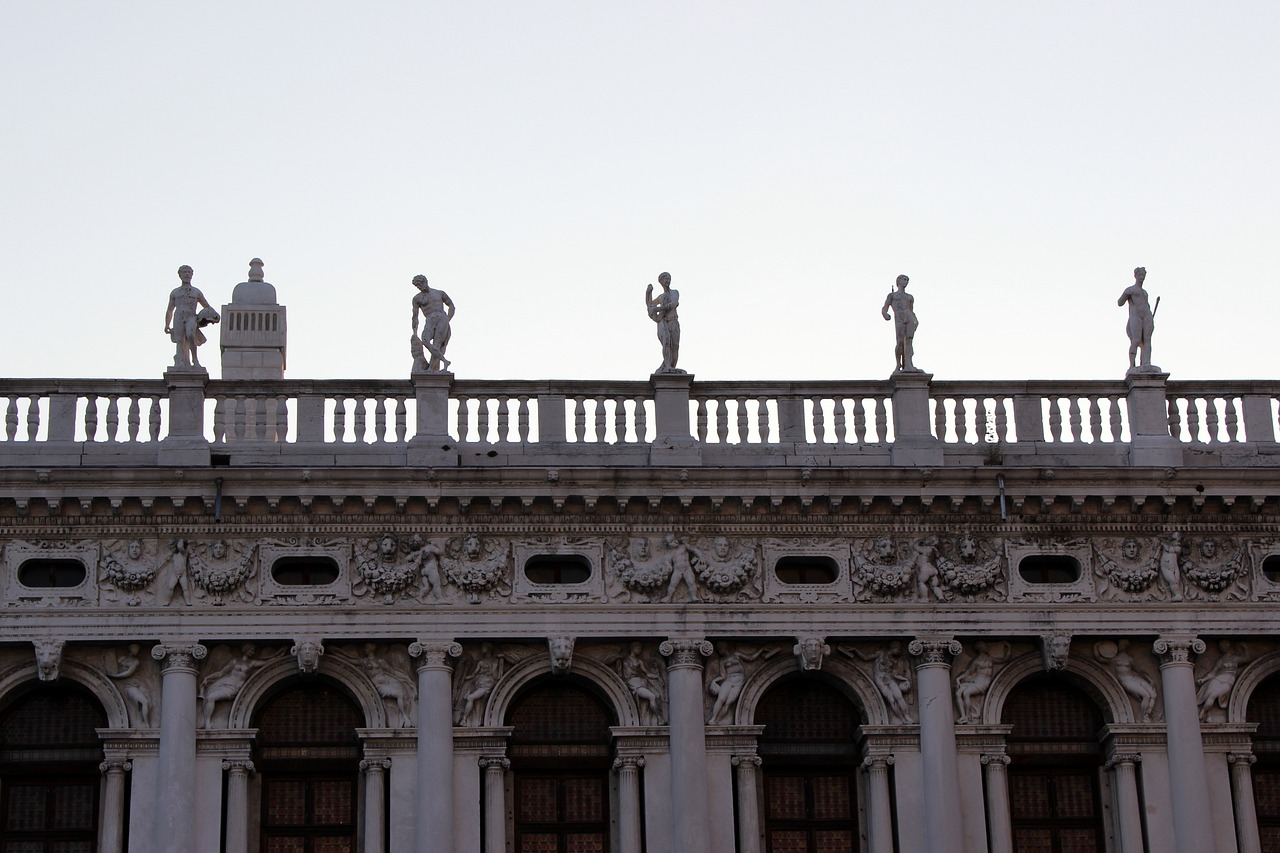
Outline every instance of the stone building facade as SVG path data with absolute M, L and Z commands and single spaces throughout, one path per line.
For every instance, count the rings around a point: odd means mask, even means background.
M 1116 382 L 937 382 L 924 372 L 896 372 L 888 381 L 706 383 L 673 371 L 641 382 L 479 381 L 420 371 L 407 381 L 210 380 L 202 370 L 174 369 L 161 380 L 3 380 L 6 420 L 0 454 L 0 850 L 508 853 L 1070 852 L 1280 851 L 1280 560 L 1276 382 L 1176 382 L 1150 371 Z

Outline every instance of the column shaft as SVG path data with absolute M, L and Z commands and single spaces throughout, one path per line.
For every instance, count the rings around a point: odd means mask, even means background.
M 627 756 L 616 759 L 613 765 L 618 774 L 619 824 L 619 853 L 642 853 L 642 824 L 640 794 L 640 769 L 644 764 L 644 758 L 637 756 Z
M 390 759 L 364 759 L 360 766 L 364 774 L 364 853 L 385 853 L 386 822 L 385 817 L 385 772 L 391 765 Z
M 1013 846 L 1007 768 L 1010 760 L 1008 756 L 1003 754 L 988 754 L 981 757 L 984 772 L 986 813 L 990 853 L 1013 853 Z
M 869 853 L 894 853 L 893 831 L 893 822 L 889 781 L 889 766 L 893 761 L 893 757 L 886 755 L 868 756 L 863 762 L 868 774 L 868 801 L 867 810 L 869 826 Z
M 420 659 L 418 668 L 417 744 L 415 830 L 415 850 L 419 853 L 454 853 L 453 742 L 451 695 L 452 685 L 452 669 L 449 659 L 460 655 L 462 646 L 450 640 L 421 640 L 410 645 L 410 655 Z
M 104 790 L 102 804 L 103 812 L 100 833 L 100 853 L 123 853 L 124 831 L 126 818 L 124 811 L 126 772 L 131 769 L 131 761 L 109 760 L 101 763 L 100 769 L 105 776 Z
M 195 661 L 203 659 L 208 652 L 203 645 L 196 644 L 158 645 L 152 648 L 153 657 L 162 661 L 161 716 L 152 850 L 195 850 L 195 812 L 194 789 L 196 757 L 197 695 L 197 673 Z
M 1107 763 L 1113 770 L 1113 783 L 1118 816 L 1120 853 L 1144 853 L 1144 846 L 1141 819 L 1141 808 L 1138 793 L 1135 763 L 1140 760 L 1139 756 L 1132 754 L 1114 755 Z
M 731 760 L 737 771 L 738 853 L 760 853 L 761 826 L 759 813 L 758 776 L 761 759 L 756 755 L 734 756 Z
M 1204 754 L 1191 652 L 1200 653 L 1204 651 L 1204 642 L 1196 638 L 1161 639 L 1154 644 L 1155 653 L 1163 658 L 1160 668 L 1164 696 L 1176 853 L 1205 853 L 1216 849 L 1209 805 L 1207 766 Z
M 484 853 L 506 853 L 505 773 L 510 764 L 506 758 L 482 758 L 479 763 L 484 772 Z
M 254 768 L 252 762 L 247 760 L 223 760 L 222 767 L 228 773 L 226 793 L 227 798 L 226 811 L 226 844 L 225 853 L 245 853 L 248 849 L 249 832 L 248 819 L 248 777 Z
M 1251 765 L 1257 760 L 1253 755 L 1233 753 L 1227 756 L 1230 764 L 1230 775 L 1234 798 L 1238 853 L 1261 853 L 1261 845 L 1251 775 Z
M 710 851 L 711 844 L 703 694 L 702 659 L 711 653 L 711 644 L 704 640 L 667 640 L 660 645 L 660 652 L 668 658 L 670 725 L 671 787 L 673 814 L 673 844 L 675 849 L 683 851 Z
M 917 685 L 919 706 L 922 767 L 926 789 L 923 793 L 923 811 L 926 853 L 963 853 L 963 836 L 959 789 L 959 777 L 950 678 L 950 659 L 960 652 L 959 642 L 947 639 L 913 640 L 908 650 L 917 657 Z

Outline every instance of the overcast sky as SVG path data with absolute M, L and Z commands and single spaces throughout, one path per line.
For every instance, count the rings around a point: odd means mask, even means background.
M 703 379 L 884 379 L 893 368 L 893 331 L 878 312 L 898 273 L 908 273 L 920 318 L 915 362 L 939 378 L 1121 378 L 1127 366 L 1126 312 L 1115 301 L 1142 264 L 1157 312 L 1153 360 L 1177 379 L 1275 377 L 1280 165 L 1280 4 L 1269 2 L 643 2 L 112 2 L 6 3 L 0 40 L 0 281 L 0 376 L 158 377 L 173 358 L 162 315 L 180 263 L 196 268 L 195 284 L 220 308 L 257 255 L 289 312 L 289 378 L 408 378 L 411 277 L 423 272 L 458 304 L 449 353 L 458 378 L 645 378 L 662 361 L 642 300 L 645 286 L 668 269 L 681 296 L 682 366 Z M 219 376 L 216 332 L 201 356 Z

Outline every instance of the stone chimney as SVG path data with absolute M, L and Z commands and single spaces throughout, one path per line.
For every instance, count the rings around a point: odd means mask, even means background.
M 286 364 L 286 308 L 278 304 L 274 286 L 264 281 L 262 260 L 255 258 L 250 261 L 248 280 L 235 285 L 231 303 L 223 306 L 221 330 L 222 378 L 228 380 L 259 379 L 282 379 Z

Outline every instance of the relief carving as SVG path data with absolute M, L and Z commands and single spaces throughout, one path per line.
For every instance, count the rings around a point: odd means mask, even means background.
M 943 539 L 943 551 L 938 556 L 937 565 L 943 585 L 962 597 L 967 602 L 973 602 L 980 596 L 993 600 L 1004 600 L 1007 596 L 1006 581 L 1006 569 L 1003 543 L 1000 539 L 975 538 L 967 533 L 956 539 Z
M 65 641 L 60 639 L 38 639 L 33 641 L 38 680 L 45 682 L 56 682 L 60 676 L 60 667 L 62 660 Z
M 714 645 L 718 656 L 707 669 L 707 693 L 715 698 L 707 717 L 707 724 L 714 725 L 732 722 L 737 703 L 748 676 L 756 667 L 748 668 L 747 664 L 767 659 L 780 651 L 775 647 L 754 647 L 747 644 L 720 640 Z
M 317 670 L 320 662 L 320 658 L 326 652 L 321 637 L 304 637 L 296 640 L 294 645 L 290 648 L 289 653 L 295 657 L 301 674 L 314 674 Z
M 703 588 L 717 600 L 728 601 L 758 598 L 762 591 L 759 584 L 759 560 L 756 546 L 752 544 L 734 544 L 727 537 L 718 536 L 711 541 L 709 549 L 702 542 L 696 552 L 699 558 L 694 565 L 697 577 Z
M 392 644 L 381 647 L 371 641 L 358 649 L 354 646 L 338 647 L 335 651 L 358 664 L 369 679 L 387 707 L 389 723 L 392 727 L 408 728 L 414 726 L 414 711 L 417 692 L 413 666 L 406 645 Z
M 1119 541 L 1112 539 L 1097 540 L 1092 543 L 1096 559 L 1094 569 L 1098 582 L 1098 595 L 1105 600 L 1118 600 L 1133 601 L 1151 598 L 1155 582 L 1160 575 L 1160 566 L 1164 550 L 1163 545 L 1152 546 L 1151 541 L 1141 542 L 1132 536 Z
M 140 655 L 141 645 L 133 642 L 122 654 L 108 649 L 103 652 L 102 671 L 111 679 L 119 682 L 119 688 L 127 706 L 131 724 L 136 728 L 151 728 L 157 724 L 153 714 L 157 704 L 154 698 L 158 693 L 158 682 L 154 664 L 145 665 Z
M 852 575 L 856 599 L 862 601 L 878 599 L 885 600 L 897 600 L 911 587 L 915 576 L 915 553 L 913 549 L 908 553 L 904 545 L 891 537 L 883 536 L 874 539 L 855 542 L 851 551 L 854 569 Z
M 486 703 L 496 684 L 505 671 L 506 665 L 516 663 L 536 653 L 532 649 L 522 646 L 508 645 L 498 646 L 490 642 L 482 642 L 476 652 L 466 652 L 462 661 L 455 670 L 453 697 L 454 721 L 457 726 L 473 727 L 481 725 Z
M 129 606 L 138 606 L 142 600 L 139 594 L 149 586 L 156 577 L 158 571 L 155 552 L 139 539 L 131 539 L 124 543 L 113 541 L 104 543 L 100 560 L 101 582 L 109 589 L 117 590 L 124 595 L 124 601 Z
M 1097 660 L 1109 666 L 1124 690 L 1137 705 L 1140 721 L 1146 723 L 1154 721 L 1158 695 L 1155 685 L 1155 679 L 1143 670 L 1131 651 L 1129 639 L 1121 639 L 1114 642 L 1108 640 L 1094 643 L 1094 655 Z
M 824 637 L 812 635 L 796 637 L 797 643 L 793 646 L 792 653 L 797 657 L 802 671 L 820 671 L 824 658 L 831 653 L 831 648 L 825 641 Z
M 648 537 L 633 537 L 625 551 L 616 545 L 611 548 L 611 573 L 623 589 L 617 593 L 632 601 L 637 594 L 645 601 L 673 602 L 683 587 L 683 600 L 694 603 L 702 601 L 699 591 L 698 576 L 704 573 L 714 577 L 714 570 L 700 550 L 681 540 L 673 533 L 667 532 L 660 540 L 660 553 L 654 557 Z M 726 589 L 745 585 L 746 577 L 739 579 L 736 571 L 724 573 L 722 586 Z
M 645 537 L 633 537 L 622 546 L 611 544 L 610 557 L 610 574 L 622 588 L 619 592 L 630 602 L 638 594 L 645 601 L 655 601 L 659 592 L 666 587 L 671 577 L 672 569 L 669 560 L 653 557 L 649 539 Z
M 427 556 L 422 553 L 427 546 L 416 536 L 406 538 L 403 542 L 393 533 L 385 533 L 376 539 L 366 538 L 358 540 L 356 544 L 357 554 L 356 562 L 357 582 L 353 591 L 358 595 L 368 592 L 380 596 L 385 604 L 393 603 L 397 595 L 409 588 L 419 577 L 421 563 L 429 556 L 438 560 L 439 550 L 432 546 L 432 554 Z
M 1209 721 L 1211 716 L 1217 720 L 1226 721 L 1225 712 L 1242 665 L 1249 659 L 1248 646 L 1244 643 L 1234 642 L 1222 638 L 1217 645 L 1218 653 L 1217 659 L 1205 673 L 1196 678 L 1197 693 L 1196 700 L 1200 710 L 1199 714 L 1201 721 Z
M 1072 638 L 1069 633 L 1059 632 L 1041 636 L 1042 645 L 1043 664 L 1046 671 L 1060 671 L 1066 668 L 1070 654 Z
M 491 598 L 501 595 L 510 595 L 510 543 L 493 539 L 481 540 L 475 533 L 469 533 L 460 539 L 451 540 L 447 543 L 441 563 L 446 580 L 466 593 L 470 603 L 479 603 L 481 595 L 486 595 Z
M 1195 595 L 1214 602 L 1224 597 L 1228 600 L 1244 600 L 1248 593 L 1244 588 L 1247 577 L 1243 558 L 1245 553 L 1232 539 L 1207 536 L 1200 539 L 1194 547 L 1184 547 L 1180 566 L 1183 577 L 1190 581 L 1194 588 L 1205 595 Z
M 171 543 L 172 553 L 163 568 L 157 594 L 159 603 L 165 606 L 172 605 L 176 593 L 180 592 L 184 605 L 192 606 L 189 545 L 186 539 L 178 539 Z
M 551 635 L 547 639 L 551 673 L 556 675 L 565 674 L 571 670 L 575 638 L 568 635 Z
M 836 650 L 849 657 L 871 665 L 870 677 L 884 700 L 892 721 L 901 724 L 910 724 L 916 722 L 911 707 L 914 689 L 907 665 L 902 656 L 902 645 L 900 641 L 894 640 L 882 646 L 874 647 L 875 651 L 868 653 L 853 645 L 839 645 Z
M 267 664 L 276 657 L 284 653 L 282 648 L 265 657 L 258 657 L 256 646 L 252 643 L 243 643 L 238 657 L 227 645 L 214 646 L 210 651 L 204 668 L 205 673 L 200 680 L 198 697 L 201 701 L 201 719 L 203 728 L 211 729 L 215 710 L 219 702 L 231 702 L 237 697 L 253 672 Z
M 643 642 L 634 641 L 629 646 L 625 654 L 619 653 L 613 656 L 611 663 L 635 699 L 641 724 L 645 726 L 661 726 L 667 723 L 667 693 L 665 669 L 653 652 L 646 652 Z
M 978 640 L 973 645 L 974 655 L 961 667 L 957 661 L 954 691 L 957 716 L 956 722 L 960 724 L 977 723 L 982 720 L 981 709 L 987 692 L 993 680 L 997 667 L 1007 662 L 1012 657 L 1012 648 L 1008 642 Z
M 191 576 L 197 586 L 207 595 L 214 606 L 222 606 L 230 596 L 243 601 L 252 601 L 253 595 L 243 587 L 255 573 L 256 545 L 240 543 L 232 545 L 222 538 L 202 546 L 197 546 L 188 558 Z

